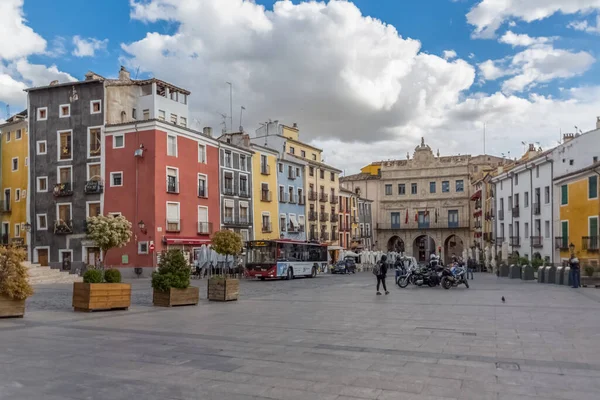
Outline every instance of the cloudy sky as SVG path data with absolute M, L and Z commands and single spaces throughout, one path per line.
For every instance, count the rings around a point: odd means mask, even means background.
M 111 78 L 123 64 L 138 78 L 154 76 L 190 90 L 193 127 L 211 126 L 220 131 L 223 114 L 229 114 L 229 80 L 234 86 L 233 126 L 239 127 L 241 106 L 245 108 L 242 124 L 249 133 L 269 119 L 300 126 L 302 138 L 325 150 L 325 161 L 351 173 L 374 160 L 406 157 L 424 136 L 427 143 L 444 154 L 483 153 L 483 124 L 486 128 L 486 153 L 515 157 L 523 152 L 523 142 L 537 143 L 544 148 L 555 146 L 562 132 L 593 129 L 600 112 L 600 68 L 596 62 L 600 49 L 600 0 L 365 0 L 325 2 L 254 0 L 106 0 L 89 9 L 89 1 L 61 0 L 48 7 L 44 0 L 0 0 L 0 120 L 6 117 L 6 103 L 14 113 L 26 106 L 25 87 L 83 78 L 88 69 Z

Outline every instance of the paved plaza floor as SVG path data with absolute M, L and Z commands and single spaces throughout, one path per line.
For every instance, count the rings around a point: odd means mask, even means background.
M 390 296 L 375 296 L 374 278 L 369 272 L 346 276 L 320 276 L 315 279 L 270 282 L 242 281 L 240 301 L 228 304 L 201 302 L 200 306 L 168 309 L 152 308 L 149 280 L 134 281 L 131 310 L 88 314 L 74 313 L 70 307 L 71 286 L 66 285 L 40 286 L 30 300 L 25 319 L 0 320 L 0 400 L 144 399 L 246 400 L 469 399 L 477 400 L 540 399 L 600 399 L 600 289 L 578 289 L 511 280 L 479 273 L 468 289 L 414 288 L 400 289 L 389 280 Z M 196 281 L 203 289 L 206 281 Z

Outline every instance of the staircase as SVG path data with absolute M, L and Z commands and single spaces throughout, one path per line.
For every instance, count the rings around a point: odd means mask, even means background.
M 33 264 L 27 262 L 23 263 L 28 267 L 29 277 L 29 283 L 33 285 L 42 284 L 50 284 L 65 283 L 82 282 L 82 278 L 77 275 L 62 271 L 58 269 L 53 269 L 49 267 L 43 267 L 37 264 Z

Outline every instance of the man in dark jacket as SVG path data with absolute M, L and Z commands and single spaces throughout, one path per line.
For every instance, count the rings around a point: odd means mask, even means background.
M 386 284 L 385 280 L 387 272 L 387 262 L 386 264 L 387 257 L 386 255 L 382 255 L 382 257 L 380 261 L 378 266 L 379 268 L 379 273 L 376 275 L 377 279 L 377 295 L 381 295 L 382 293 L 378 290 L 380 290 L 380 284 L 382 284 L 386 295 L 390 294 L 387 290 Z

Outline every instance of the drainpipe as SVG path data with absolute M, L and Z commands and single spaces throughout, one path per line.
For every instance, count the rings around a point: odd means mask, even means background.
M 529 235 L 530 241 L 530 261 L 534 260 L 533 259 L 533 234 L 532 236 L 533 230 L 533 204 L 531 200 L 533 199 L 533 196 L 530 196 L 529 200 L 530 216 L 530 237 Z M 532 167 L 528 164 L 527 163 L 526 168 L 530 173 L 530 187 L 529 194 L 531 195 L 533 194 L 532 189 L 533 191 L 532 176 Z M 541 222 L 540 224 L 540 231 L 541 229 Z
M 513 186 L 514 180 L 514 172 L 510 174 L 511 186 L 511 205 L 510 209 L 511 217 L 511 230 L 509 233 L 509 241 L 511 249 L 511 256 L 514 252 L 514 247 L 513 242 L 511 239 L 512 235 L 513 237 L 514 227 L 514 218 L 513 211 L 512 211 L 514 207 L 514 184 Z
M 551 239 L 554 232 L 554 190 L 553 177 L 554 179 L 553 166 L 554 160 L 550 158 L 547 154 L 545 157 L 546 161 L 550 162 L 551 169 L 550 192 L 550 204 L 552 205 L 551 210 Z M 555 265 L 555 254 L 556 252 L 554 248 L 554 243 L 552 243 L 551 248 L 552 248 L 551 257 L 551 265 Z
M 600 180 L 600 171 L 599 173 L 598 169 L 594 168 L 593 170 L 598 176 L 598 180 Z M 598 196 L 599 202 L 599 212 L 598 219 L 600 222 L 600 196 Z M 600 263 L 600 256 L 599 254 L 598 259 L 599 265 Z

